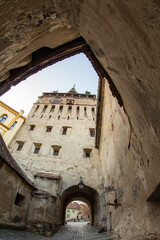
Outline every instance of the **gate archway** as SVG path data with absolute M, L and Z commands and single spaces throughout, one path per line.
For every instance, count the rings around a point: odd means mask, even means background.
M 99 196 L 98 192 L 94 189 L 88 186 L 86 186 L 82 189 L 79 188 L 77 184 L 66 189 L 62 194 L 61 203 L 62 208 L 61 214 L 62 224 L 65 224 L 65 213 L 67 205 L 71 202 L 77 200 L 85 202 L 89 207 L 90 209 L 91 214 L 90 219 L 90 224 L 93 225 L 97 226 L 98 224 L 98 217 L 100 213 L 99 200 Z

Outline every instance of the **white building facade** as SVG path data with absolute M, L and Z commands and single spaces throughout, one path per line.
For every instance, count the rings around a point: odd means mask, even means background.
M 10 149 L 12 154 L 17 161 L 26 171 L 37 179 L 38 174 L 44 175 L 51 174 L 62 178 L 61 192 L 67 188 L 78 183 L 81 175 L 86 185 L 96 188 L 95 183 L 95 179 L 98 179 L 97 164 L 97 150 L 95 147 L 95 133 L 96 111 L 96 96 L 87 92 L 83 94 L 78 93 L 74 87 L 69 92 L 65 93 L 52 92 L 50 93 L 44 93 L 34 104 L 24 124 L 10 145 Z M 52 189 L 42 179 L 37 183 L 44 187 L 54 193 L 56 192 L 58 187 L 52 187 Z M 98 181 L 96 181 L 96 185 L 98 186 Z

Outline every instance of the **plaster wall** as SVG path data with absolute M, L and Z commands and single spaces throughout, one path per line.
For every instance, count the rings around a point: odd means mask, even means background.
M 32 197 L 28 215 L 27 229 L 30 231 L 35 232 L 39 232 L 39 233 L 48 237 L 49 237 L 58 230 L 59 224 L 60 226 L 59 219 L 59 213 L 57 212 L 58 206 L 55 198 L 50 196 L 50 197 L 32 195 Z
M 128 118 L 123 108 L 119 106 L 116 99 L 112 95 L 109 89 L 107 81 L 104 81 L 105 88 L 104 93 L 103 111 L 101 135 L 101 142 L 99 151 L 100 155 L 103 177 L 102 181 L 105 187 L 112 186 L 119 191 L 105 192 L 106 203 L 113 203 L 116 196 L 119 204 L 123 204 L 115 209 L 114 206 L 106 206 L 107 216 L 107 225 L 108 229 L 113 230 L 120 239 L 126 240 L 145 239 L 148 237 L 149 240 L 155 234 L 160 234 L 160 206 L 159 202 L 147 202 L 148 188 L 148 184 L 154 184 L 154 179 L 147 182 L 150 169 L 154 163 L 148 161 L 144 154 L 139 141 L 136 136 L 135 131 L 131 126 Z M 159 164 L 157 161 L 157 168 Z
M 29 205 L 30 201 L 30 193 L 32 189 L 19 177 L 17 175 L 8 165 L 1 160 L 3 163 L 0 168 L 0 226 L 3 227 L 17 228 L 21 228 L 25 229 L 27 221 Z M 17 193 L 18 193 L 24 196 L 24 199 L 20 207 L 20 205 L 15 204 L 15 201 Z

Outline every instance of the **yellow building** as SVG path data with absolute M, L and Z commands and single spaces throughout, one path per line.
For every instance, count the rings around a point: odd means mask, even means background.
M 3 137 L 6 144 L 8 146 L 18 131 L 25 121 L 25 117 L 22 116 L 24 112 L 22 109 L 19 113 L 1 101 L 0 102 L 0 133 Z
M 80 206 L 79 205 L 77 202 L 72 202 L 67 206 L 66 211 L 66 219 L 65 217 L 66 221 L 73 221 L 79 219 Z

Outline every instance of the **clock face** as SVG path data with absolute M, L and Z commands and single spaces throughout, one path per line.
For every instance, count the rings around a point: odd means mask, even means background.
M 49 100 L 50 103 L 54 103 L 54 104 L 62 102 L 62 99 L 58 98 L 53 98 Z

